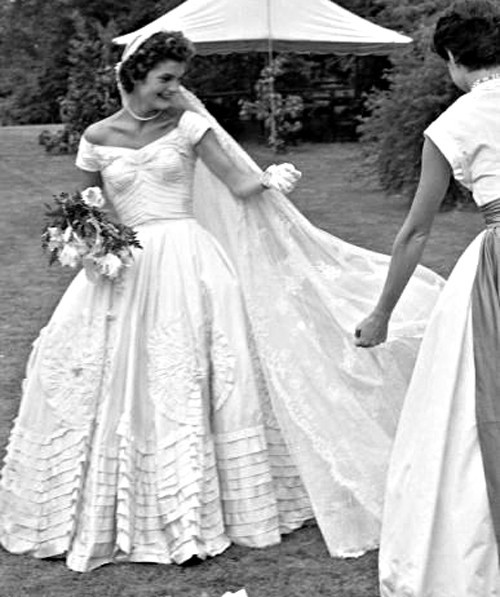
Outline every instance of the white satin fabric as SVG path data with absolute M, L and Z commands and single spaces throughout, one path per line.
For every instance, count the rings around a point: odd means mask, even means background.
M 383 519 L 380 555 L 380 582 L 382 597 L 491 597 L 500 595 L 500 574 L 497 547 L 486 489 L 486 483 L 476 424 L 476 379 L 471 299 L 483 237 L 482 232 L 467 248 L 457 263 L 441 295 L 427 327 L 403 409 L 391 457 Z M 481 207 L 497 200 L 500 178 L 498 165 L 500 129 L 498 110 L 500 99 L 500 79 L 482 80 L 455 102 L 426 129 L 425 133 L 439 149 L 452 167 L 454 177 L 472 191 L 475 202 Z
M 477 434 L 475 410 L 475 375 L 471 313 L 471 294 L 477 267 L 483 232 L 471 244 L 457 263 L 443 291 L 430 320 L 404 405 L 395 442 L 389 473 L 380 552 L 380 573 L 381 593 L 382 597 L 491 597 L 500 595 L 500 576 L 497 547 L 492 524 L 481 455 Z
M 140 149 L 96 146 L 82 140 L 76 163 L 85 170 L 101 170 L 107 195 L 124 223 L 135 227 L 142 249 L 134 251 L 134 262 L 118 282 L 89 282 L 83 272 L 77 275 L 35 343 L 28 365 L 19 415 L 13 429 L 0 485 L 0 542 L 9 551 L 43 557 L 65 554 L 69 568 L 83 572 L 113 561 L 180 563 L 195 555 L 202 558 L 216 555 L 233 543 L 260 548 L 280 542 L 280 534 L 292 531 L 313 516 L 307 495 L 272 412 L 255 354 L 240 287 L 232 264 L 216 239 L 193 218 L 192 182 L 195 163 L 194 146 L 210 125 L 192 112 L 185 112 L 175 129 Z
M 246 201 L 236 200 L 196 157 L 194 147 L 208 128 L 213 128 L 228 155 L 243 168 L 257 168 L 243 150 L 223 131 L 191 94 L 184 93 L 194 112 L 185 112 L 174 131 L 140 149 L 95 146 L 83 140 L 77 163 L 86 170 L 101 170 L 106 192 L 124 223 L 135 226 L 143 247 L 121 282 L 90 283 L 81 272 L 70 286 L 35 344 L 28 366 L 19 416 L 14 426 L 0 486 L 0 541 L 9 551 L 43 557 L 66 553 L 68 567 L 82 572 L 113 561 L 183 562 L 192 555 L 203 557 L 220 553 L 232 542 L 259 547 L 279 542 L 281 533 L 292 531 L 315 514 L 332 556 L 355 556 L 378 545 L 387 462 L 402 402 L 425 325 L 443 284 L 440 277 L 421 267 L 415 274 L 396 312 L 388 344 L 369 351 L 353 347 L 353 325 L 372 309 L 386 274 L 388 257 L 349 245 L 310 225 L 280 193 L 270 191 Z

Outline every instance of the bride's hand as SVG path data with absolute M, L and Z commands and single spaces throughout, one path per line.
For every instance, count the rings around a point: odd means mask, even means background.
M 295 187 L 302 175 L 300 171 L 295 168 L 292 163 L 284 163 L 278 165 L 274 164 L 268 167 L 264 172 L 262 176 L 262 185 L 268 188 L 273 188 L 285 194 L 289 194 Z
M 355 333 L 355 345 L 361 347 L 373 347 L 384 342 L 387 338 L 388 330 L 389 317 L 385 314 L 378 313 L 374 311 L 366 318 L 362 322 L 356 326 Z

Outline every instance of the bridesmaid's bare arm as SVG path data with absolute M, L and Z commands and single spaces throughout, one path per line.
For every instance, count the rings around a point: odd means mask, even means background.
M 422 167 L 419 183 L 411 209 L 394 242 L 391 261 L 385 284 L 378 302 L 372 313 L 356 327 L 355 338 L 356 345 L 364 347 L 376 346 L 386 340 L 389 319 L 410 278 L 419 262 L 431 230 L 433 221 L 448 187 L 451 175 L 451 168 L 445 157 L 431 140 L 425 139 L 422 155 Z

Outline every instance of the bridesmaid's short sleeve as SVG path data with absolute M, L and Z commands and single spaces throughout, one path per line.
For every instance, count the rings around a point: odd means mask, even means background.
M 448 109 L 425 129 L 424 135 L 433 142 L 444 156 L 452 168 L 454 178 L 468 188 L 470 184 L 468 173 L 466 151 L 462 146 L 460 136 L 455 132 L 460 129 L 453 110 Z
M 80 140 L 79 146 L 75 162 L 76 166 L 84 170 L 92 172 L 96 172 L 101 169 L 99 157 L 95 149 L 95 146 L 87 141 L 83 135 Z
M 190 143 L 194 146 L 198 143 L 207 131 L 211 129 L 211 126 L 207 119 L 196 113 L 191 111 L 187 111 L 182 114 L 180 124 L 182 129 Z

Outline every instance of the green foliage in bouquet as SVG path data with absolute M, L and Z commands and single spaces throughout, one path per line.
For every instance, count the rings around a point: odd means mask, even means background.
M 90 278 L 95 281 L 101 276 L 116 278 L 122 269 L 133 262 L 132 248 L 142 248 L 134 230 L 130 227 L 113 221 L 102 207 L 104 200 L 99 187 L 91 187 L 82 192 L 64 193 L 53 197 L 54 204 L 45 204 L 47 222 L 42 233 L 42 248 L 49 253 L 49 266 L 57 261 L 62 265 L 74 268 L 81 265 L 85 266 Z
M 101 237 L 102 253 L 116 252 L 129 246 L 142 248 L 133 229 L 123 224 L 111 221 L 106 211 L 96 206 L 87 204 L 82 198 L 82 194 L 78 192 L 73 194 L 64 192 L 54 198 L 55 206 L 45 203 L 46 210 L 45 215 L 50 221 L 50 226 L 64 230 L 69 227 L 83 239 L 90 239 L 93 245 L 97 237 Z M 46 234 L 49 223 L 44 230 L 43 242 L 46 247 Z

